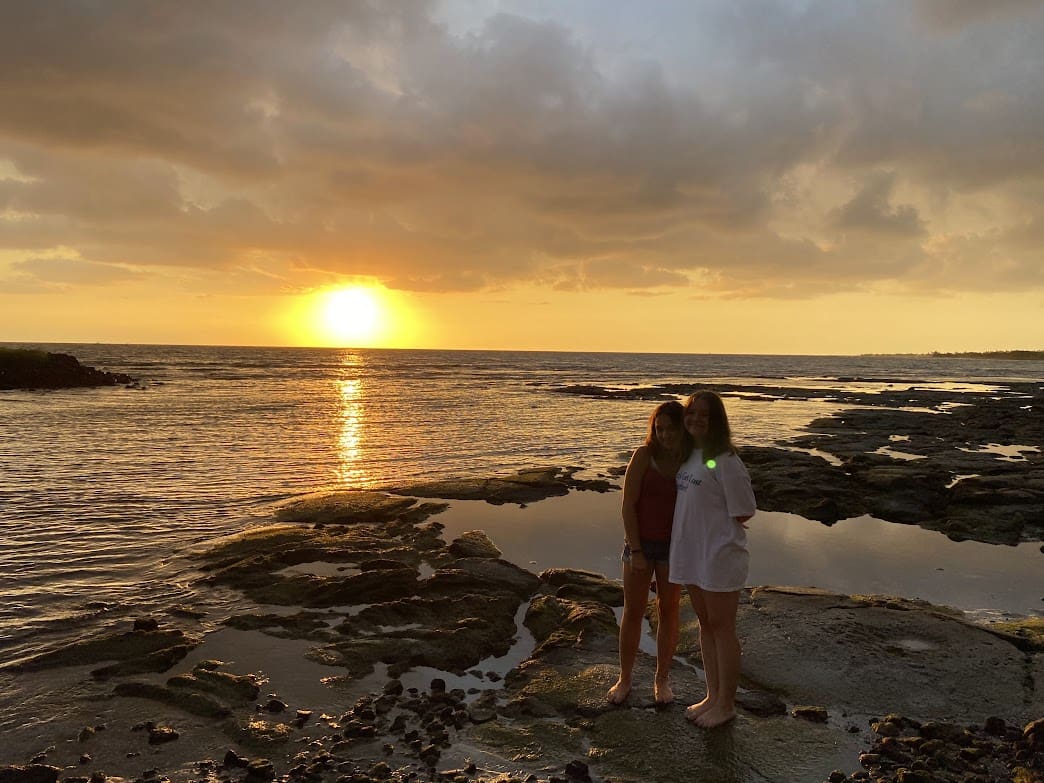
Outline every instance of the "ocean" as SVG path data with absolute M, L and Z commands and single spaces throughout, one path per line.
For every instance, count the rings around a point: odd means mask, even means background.
M 653 402 L 597 399 L 552 392 L 555 386 L 588 383 L 624 388 L 656 383 L 731 383 L 877 389 L 906 380 L 958 389 L 1044 378 L 1044 362 L 919 357 L 759 356 L 402 350 L 357 350 L 81 344 L 20 346 L 72 353 L 85 364 L 141 378 L 144 387 L 0 393 L 0 661 L 14 660 L 110 622 L 176 606 L 202 608 L 218 618 L 238 597 L 197 591 L 188 552 L 212 539 L 271 521 L 273 510 L 298 495 L 319 491 L 401 486 L 420 479 L 503 474 L 534 465 L 576 466 L 585 478 L 623 465 L 643 436 Z M 1039 544 L 1002 547 L 951 541 L 937 533 L 863 517 L 828 528 L 793 515 L 765 513 L 762 525 L 752 525 L 752 583 L 807 584 L 854 592 L 887 592 L 932 600 L 983 615 L 1040 613 L 1044 591 Z M 511 559 L 529 568 L 582 567 L 618 575 L 619 493 L 580 493 L 496 512 L 482 502 L 459 502 L 439 517 L 448 534 L 483 526 Z M 729 397 L 727 401 L 737 442 L 764 446 L 803 432 L 811 420 L 838 410 L 838 403 Z

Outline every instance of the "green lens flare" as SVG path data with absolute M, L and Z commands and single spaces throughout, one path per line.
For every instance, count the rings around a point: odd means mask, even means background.
M 709 469 L 714 469 L 716 466 L 716 462 L 714 459 L 711 459 L 707 460 L 706 465 Z

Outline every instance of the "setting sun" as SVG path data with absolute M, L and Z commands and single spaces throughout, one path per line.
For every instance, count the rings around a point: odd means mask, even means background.
M 322 324 L 325 331 L 332 339 L 352 344 L 368 344 L 381 333 L 383 310 L 373 289 L 359 286 L 330 290 L 322 297 Z
M 408 299 L 377 284 L 366 282 L 348 282 L 337 286 L 318 290 L 296 297 L 280 314 L 281 329 L 295 344 L 325 347 L 377 348 L 382 347 L 403 347 L 417 342 L 420 322 Z

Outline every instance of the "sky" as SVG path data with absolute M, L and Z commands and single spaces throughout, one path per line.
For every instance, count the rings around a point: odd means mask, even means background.
M 1025 0 L 658 0 L 468 0 L 385 2 L 194 0 L 0 0 L 0 341 L 334 346 L 733 353 L 840 354 L 1044 348 L 1044 46 L 1044 2 Z

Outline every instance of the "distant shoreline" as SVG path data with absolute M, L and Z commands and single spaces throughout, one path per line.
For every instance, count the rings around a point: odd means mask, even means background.
M 977 358 L 1023 360 L 1044 360 L 1044 350 L 1005 350 L 999 351 L 938 352 L 934 351 L 927 353 L 901 353 L 897 354 L 887 353 L 861 354 L 862 356 L 873 357 L 901 357 L 905 356 L 914 357 L 955 358 Z

